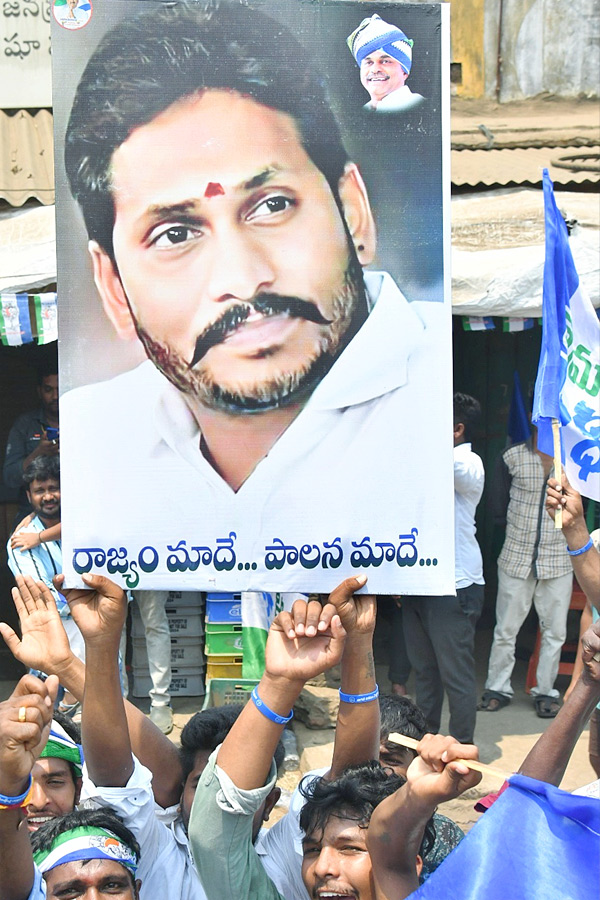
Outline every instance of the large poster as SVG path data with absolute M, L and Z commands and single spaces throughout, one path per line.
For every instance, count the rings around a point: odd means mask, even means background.
M 448 10 L 447 5 L 297 0 L 239 3 L 94 0 L 78 27 L 53 22 L 59 286 L 63 556 L 68 585 L 90 570 L 108 575 L 133 588 L 326 592 L 349 574 L 366 573 L 373 593 L 454 593 L 450 307 L 448 286 L 449 188 Z

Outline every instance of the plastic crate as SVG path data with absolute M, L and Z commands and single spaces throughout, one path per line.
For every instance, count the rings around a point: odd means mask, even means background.
M 171 636 L 170 642 L 171 646 L 171 665 L 178 667 L 196 667 L 204 665 L 203 641 L 202 637 L 179 637 Z M 145 637 L 135 635 L 132 642 L 133 654 L 133 667 L 148 667 L 148 657 Z
M 206 677 L 206 694 L 203 709 L 236 704 L 244 704 L 250 699 L 250 695 L 253 688 L 259 684 L 258 680 L 235 678 L 212 678 Z
M 173 668 L 169 691 L 172 696 L 201 696 L 205 695 L 204 672 L 199 669 L 179 669 Z M 149 673 L 143 670 L 141 671 L 133 670 L 133 682 L 132 695 L 138 698 L 147 697 L 153 686 Z
M 202 637 L 204 633 L 204 625 L 201 610 L 191 607 L 166 605 L 165 608 L 171 634 L 178 637 Z M 145 633 L 143 622 L 137 603 L 133 603 L 132 608 L 132 637 L 144 637 Z
M 237 623 L 241 622 L 241 593 L 236 593 L 224 594 L 208 593 L 206 603 L 206 621 L 212 623 Z
M 202 618 L 200 612 L 191 612 L 189 608 L 185 607 L 168 607 L 167 605 L 166 610 L 169 627 L 172 636 L 183 637 L 202 637 L 204 633 Z
M 206 645 L 206 655 L 229 654 L 227 655 L 243 653 L 243 643 L 242 628 L 241 624 L 206 623 L 205 635 Z
M 242 673 L 242 656 L 220 655 L 215 656 L 207 656 L 206 675 L 207 678 L 232 678 L 241 677 Z
M 169 607 L 175 606 L 193 609 L 200 613 L 204 608 L 204 594 L 200 591 L 169 591 L 167 595 L 166 606 Z

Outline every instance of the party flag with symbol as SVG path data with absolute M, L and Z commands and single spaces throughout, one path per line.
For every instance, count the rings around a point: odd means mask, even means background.
M 543 292 L 543 324 L 542 343 L 535 389 L 532 420 L 538 427 L 538 447 L 543 452 L 553 456 L 552 419 L 560 421 L 563 462 L 568 479 L 581 494 L 600 501 L 600 415 L 598 411 L 600 388 L 600 324 L 587 294 L 580 283 L 569 244 L 566 224 L 557 206 L 548 170 L 543 171 L 546 241 Z

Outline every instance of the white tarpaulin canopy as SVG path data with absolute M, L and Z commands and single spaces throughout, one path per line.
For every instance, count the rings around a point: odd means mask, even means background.
M 0 292 L 25 292 L 40 288 L 57 281 L 55 234 L 55 213 L 54 206 L 41 206 L 30 209 L 12 210 L 8 213 L 0 216 Z
M 499 191 L 453 198 L 452 207 L 452 310 L 454 315 L 483 316 L 541 317 L 544 256 L 544 223 L 542 190 L 527 189 Z M 561 192 L 556 194 L 558 206 L 568 219 L 576 219 L 578 223 L 571 234 L 570 243 L 579 276 L 595 307 L 600 307 L 599 236 L 600 207 L 597 194 Z

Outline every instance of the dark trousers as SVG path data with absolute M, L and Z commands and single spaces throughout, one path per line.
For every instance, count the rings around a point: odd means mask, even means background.
M 402 597 L 404 633 L 410 662 L 415 672 L 416 690 L 416 701 L 425 716 L 428 730 L 433 733 L 439 732 L 444 692 L 448 695 L 450 714 L 449 733 L 462 743 L 473 743 L 476 716 L 477 696 L 474 656 L 474 638 L 476 624 L 481 614 L 484 596 L 484 586 L 473 584 L 457 591 L 457 597 Z
M 403 622 L 403 616 L 402 609 L 394 604 L 392 608 L 392 613 L 390 653 L 390 662 L 388 676 L 391 683 L 405 685 L 410 675 L 411 667 L 405 640 Z

